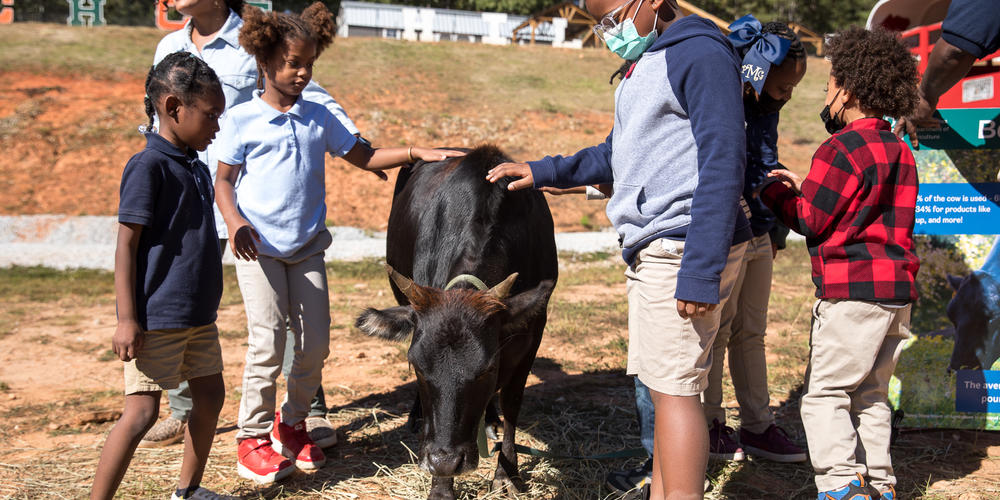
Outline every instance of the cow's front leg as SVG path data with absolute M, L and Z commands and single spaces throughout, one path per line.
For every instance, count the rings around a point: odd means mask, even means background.
M 528 357 L 526 366 L 517 370 L 507 386 L 501 389 L 500 397 L 501 409 L 503 413 L 503 439 L 500 453 L 497 459 L 497 466 L 492 484 L 492 490 L 502 489 L 510 493 L 523 492 L 527 491 L 526 485 L 520 477 L 518 470 L 518 460 L 515 448 L 516 427 L 523 396 L 524 388 L 531 363 L 534 359 Z
M 432 482 L 430 491 L 428 496 L 428 500 L 455 500 L 456 498 L 454 487 L 454 478 L 450 477 L 444 477 L 432 476 Z

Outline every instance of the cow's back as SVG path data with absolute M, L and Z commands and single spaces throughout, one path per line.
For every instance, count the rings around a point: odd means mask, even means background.
M 460 274 L 473 274 L 492 287 L 514 272 L 520 273 L 512 294 L 533 287 L 543 280 L 557 278 L 557 259 L 551 215 L 543 194 L 535 190 L 508 191 L 509 178 L 493 184 L 484 179 L 489 169 L 510 159 L 494 146 L 482 146 L 470 151 L 465 157 L 415 165 L 409 173 L 400 172 L 389 218 L 387 241 L 387 263 L 419 284 L 441 288 L 453 277 Z M 401 304 L 407 301 L 394 286 L 395 297 Z

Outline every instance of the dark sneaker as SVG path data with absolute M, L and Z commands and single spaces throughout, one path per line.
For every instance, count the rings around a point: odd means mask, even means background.
M 648 482 L 652 472 L 652 459 L 649 459 L 637 468 L 611 472 L 607 475 L 606 482 L 610 488 L 621 493 L 626 493 L 640 486 L 644 481 Z
M 146 448 L 167 446 L 173 444 L 183 441 L 185 434 L 185 422 L 174 418 L 172 415 L 158 422 L 147 432 L 138 445 L 141 448 Z
M 745 459 L 745 455 L 744 451 L 733 437 L 735 433 L 733 429 L 718 422 L 718 420 L 713 420 L 712 424 L 709 430 L 709 446 L 710 458 L 714 460 L 737 461 L 741 461 Z
M 331 422 L 324 417 L 318 416 L 310 416 L 305 419 L 307 433 L 314 443 L 321 448 L 326 448 L 331 447 L 337 444 L 337 434 Z
M 739 434 L 740 442 L 745 452 L 751 456 L 763 458 L 777 462 L 788 463 L 803 462 L 808 458 L 803 449 L 791 442 L 784 430 L 773 424 L 762 433 L 757 434 L 745 430 L 741 428 Z
M 895 500 L 896 498 L 895 492 L 893 486 L 889 486 L 888 490 L 880 492 L 880 500 Z
M 879 498 L 879 493 L 869 486 L 864 478 L 861 474 L 857 474 L 857 478 L 841 488 L 823 492 L 819 492 L 817 500 L 874 500 Z

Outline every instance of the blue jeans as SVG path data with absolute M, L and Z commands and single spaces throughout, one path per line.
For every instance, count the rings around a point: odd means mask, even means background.
M 640 439 L 643 447 L 647 452 L 651 460 L 653 456 L 654 444 L 654 425 L 655 419 L 654 406 L 648 388 L 640 381 L 638 377 L 633 377 L 635 385 L 635 398 L 640 434 Z
M 193 405 L 191 393 L 187 381 L 182 381 L 177 388 L 167 391 L 172 417 L 183 422 L 187 421 Z M 325 417 L 327 410 L 323 388 L 320 384 L 313 399 L 312 399 L 308 416 L 318 416 Z M 294 336 L 289 333 L 282 367 L 282 374 L 287 378 L 290 372 L 294 355 Z

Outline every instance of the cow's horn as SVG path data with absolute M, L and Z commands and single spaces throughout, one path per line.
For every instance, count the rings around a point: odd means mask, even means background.
M 414 298 L 412 297 L 414 282 L 410 279 L 405 277 L 396 271 L 389 265 L 385 263 L 385 267 L 391 279 L 405 296 L 409 299 L 412 304 Z
M 488 293 L 499 299 L 505 299 L 509 294 L 518 275 L 515 271 L 502 282 L 490 289 Z

